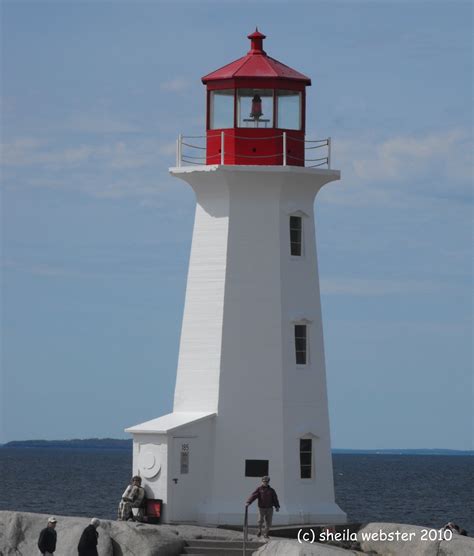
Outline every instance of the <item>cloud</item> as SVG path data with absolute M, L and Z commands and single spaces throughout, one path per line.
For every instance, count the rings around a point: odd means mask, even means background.
M 1 146 L 2 160 L 2 165 L 21 166 L 26 165 L 30 163 L 29 155 L 45 144 L 45 142 L 34 138 L 19 138 L 7 143 L 3 143 Z
M 353 160 L 354 173 L 357 177 L 367 181 L 398 181 L 407 175 L 413 177 L 427 174 L 431 175 L 433 168 L 441 170 L 444 175 L 449 175 L 456 166 L 464 171 L 457 172 L 458 177 L 468 178 L 466 165 L 467 159 L 467 134 L 460 130 L 451 130 L 443 133 L 431 134 L 423 137 L 401 136 L 389 139 L 374 145 L 365 144 L 366 150 L 364 156 Z
M 335 278 L 331 279 L 321 279 L 321 293 L 324 295 L 341 295 L 364 296 L 379 296 L 403 294 L 429 294 L 440 291 L 444 285 L 429 281 L 405 280 L 361 279 L 344 279 Z
M 403 203 L 403 198 L 410 194 L 445 197 L 469 197 L 471 193 L 472 179 L 472 138 L 467 130 L 455 128 L 421 136 L 407 135 L 377 140 L 366 137 L 333 139 L 333 167 L 342 169 L 342 188 L 329 188 L 331 192 L 324 191 L 324 199 L 331 202 L 350 204 L 390 204 Z
M 166 155 L 171 157 L 175 150 L 174 143 L 153 140 L 123 141 L 118 141 L 102 144 L 84 144 L 63 148 L 32 138 L 20 138 L 2 146 L 4 165 L 17 167 L 28 166 L 40 166 L 56 169 L 84 166 L 89 163 L 112 169 L 141 168 L 149 166 L 154 166 L 161 162 L 159 155 Z
M 186 78 L 182 77 L 178 77 L 171 80 L 166 81 L 160 84 L 160 89 L 168 92 L 182 92 L 188 90 L 190 86 L 189 82 Z
M 79 115 L 72 118 L 67 127 L 72 130 L 82 132 L 103 134 L 114 133 L 136 133 L 140 131 L 140 128 L 130 123 L 110 115 L 104 114 L 91 114 L 87 115 Z
M 7 143 L 2 144 L 2 163 L 6 166 L 30 166 L 34 165 L 47 166 L 61 165 L 70 166 L 80 163 L 90 158 L 94 151 L 93 147 L 82 145 L 60 150 L 52 150 L 46 141 L 40 140 L 33 138 L 20 138 Z
M 413 202 L 413 195 L 425 199 L 470 199 L 472 183 L 472 146 L 469 132 L 460 128 L 419 136 L 408 135 L 382 139 L 345 137 L 334 141 L 333 157 L 334 167 L 342 169 L 342 180 L 321 191 L 320 199 L 324 202 L 354 206 L 406 206 Z M 78 189 L 91 193 L 90 183 L 97 184 L 93 194 L 108 197 L 128 196 L 133 191 L 141 195 L 155 195 L 157 190 L 150 175 L 164 173 L 166 166 L 174 164 L 175 140 L 161 140 L 132 136 L 120 140 L 82 143 L 70 139 L 68 144 L 29 137 L 17 138 L 3 145 L 3 164 L 22 178 L 15 183 L 60 187 L 60 182 L 76 182 Z M 82 178 L 88 180 L 83 184 L 77 183 Z
M 116 199 L 124 197 L 136 197 L 153 199 L 169 190 L 166 180 L 168 176 L 167 167 L 175 163 L 175 142 L 134 138 L 126 140 L 65 146 L 61 143 L 24 137 L 16 139 L 3 145 L 3 181 L 4 187 L 11 189 L 28 187 L 80 191 L 93 197 L 107 199 Z
M 176 147 L 176 142 L 168 142 L 170 143 L 163 144 L 158 148 L 159 152 L 164 155 L 169 156 L 176 156 L 176 151 L 177 145 Z

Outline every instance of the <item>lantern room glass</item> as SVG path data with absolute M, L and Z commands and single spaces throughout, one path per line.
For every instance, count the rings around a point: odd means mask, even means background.
M 210 97 L 210 129 L 219 129 L 234 128 L 234 89 L 227 89 L 223 90 L 212 91 Z
M 277 90 L 277 122 L 276 126 L 280 129 L 301 130 L 302 116 L 301 103 L 301 93 L 296 91 L 286 90 Z
M 237 104 L 238 118 L 237 116 L 238 127 L 245 128 L 273 128 L 273 90 L 269 89 L 238 89 L 238 100 Z

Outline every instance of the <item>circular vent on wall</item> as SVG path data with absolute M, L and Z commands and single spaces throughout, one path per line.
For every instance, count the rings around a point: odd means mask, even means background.
M 161 469 L 161 463 L 153 452 L 152 448 L 146 448 L 139 454 L 139 463 L 140 473 L 144 478 L 149 479 L 156 477 Z

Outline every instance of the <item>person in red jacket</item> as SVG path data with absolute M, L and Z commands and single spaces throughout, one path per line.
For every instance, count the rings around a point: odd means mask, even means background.
M 269 531 L 272 524 L 273 506 L 278 513 L 280 506 L 279 501 L 275 490 L 269 486 L 270 478 L 271 477 L 265 476 L 261 478 L 262 484 L 251 494 L 246 503 L 247 508 L 254 500 L 258 499 L 258 505 L 259 517 L 257 525 L 258 525 L 258 531 L 257 536 L 261 536 L 263 523 L 264 525 L 264 538 L 269 539 Z

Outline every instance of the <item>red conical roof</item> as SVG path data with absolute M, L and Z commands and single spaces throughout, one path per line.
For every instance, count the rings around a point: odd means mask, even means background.
M 262 47 L 263 39 L 267 37 L 257 30 L 248 36 L 251 41 L 251 49 L 245 56 L 234 61 L 203 77 L 201 81 L 205 84 L 211 81 L 227 79 L 244 78 L 278 78 L 301 81 L 306 85 L 311 85 L 310 78 L 299 72 L 272 58 L 266 54 Z

